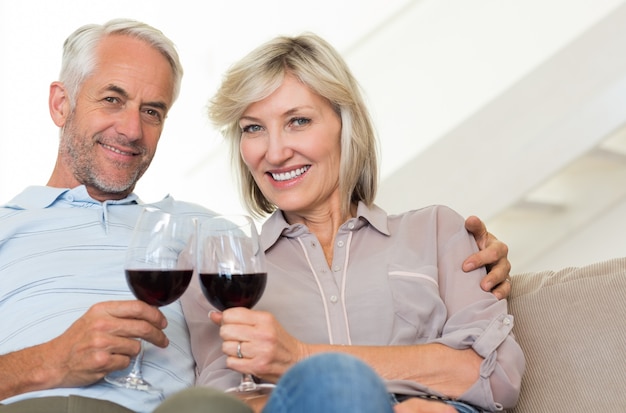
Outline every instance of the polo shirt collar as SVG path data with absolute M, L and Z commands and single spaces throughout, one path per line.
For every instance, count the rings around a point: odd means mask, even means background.
M 261 236 L 261 244 L 265 251 L 275 244 L 282 235 L 288 233 L 289 236 L 297 236 L 309 231 L 304 225 L 299 224 L 290 225 L 285 219 L 281 210 L 276 210 L 265 222 L 262 227 Z M 366 222 L 379 232 L 385 235 L 390 235 L 388 227 L 388 215 L 384 210 L 375 205 L 369 207 L 362 202 L 358 203 L 356 218 L 351 218 L 347 223 L 356 221 L 357 225 L 355 229 L 365 225 Z
M 24 210 L 33 209 L 41 209 L 49 207 L 57 202 L 78 202 L 98 204 L 103 203 L 90 197 L 85 186 L 81 185 L 71 189 L 67 188 L 57 188 L 46 186 L 30 186 L 7 203 L 5 207 Z M 132 193 L 124 199 L 105 201 L 108 204 L 136 204 L 140 202 L 136 194 Z
M 388 226 L 388 214 L 381 208 L 374 204 L 369 207 L 362 202 L 359 202 L 357 209 L 357 218 L 361 218 L 365 220 L 374 228 L 381 233 L 388 236 L 390 234 Z

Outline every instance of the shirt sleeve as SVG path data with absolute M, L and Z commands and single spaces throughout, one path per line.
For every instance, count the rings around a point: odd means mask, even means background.
M 239 373 L 226 367 L 226 356 L 222 351 L 221 339 L 219 335 L 219 327 L 210 320 L 208 315 L 212 308 L 204 296 L 199 286 L 200 284 L 197 278 L 197 274 L 194 274 L 194 278 L 181 298 L 183 312 L 188 326 L 191 339 L 191 350 L 196 363 L 196 385 L 200 386 L 213 387 L 224 390 L 238 385 L 241 377 Z
M 514 406 L 518 399 L 525 362 L 522 351 L 512 334 L 513 316 L 507 313 L 507 300 L 498 300 L 492 293 L 483 291 L 478 284 L 487 271 L 483 268 L 467 273 L 462 271 L 461 264 L 466 257 L 478 250 L 475 240 L 465 229 L 463 218 L 448 208 L 439 206 L 437 218 L 438 254 L 439 281 L 440 293 L 448 311 L 446 323 L 440 337 L 435 341 L 455 349 L 473 348 L 483 359 L 478 381 L 458 399 L 494 412 Z

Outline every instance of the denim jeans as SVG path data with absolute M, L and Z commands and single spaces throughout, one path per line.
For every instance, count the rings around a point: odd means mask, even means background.
M 263 413 L 316 413 L 320 412 L 329 413 L 337 412 L 382 413 L 392 413 L 393 409 L 385 386 L 381 378 L 367 365 L 354 357 L 337 353 L 325 353 L 310 357 L 300 362 L 293 367 L 281 378 L 264 408 Z
M 330 413 L 338 412 L 381 413 L 392 413 L 396 398 L 388 393 L 382 380 L 373 369 L 355 357 L 338 353 L 327 353 L 313 356 L 297 364 L 286 373 L 278 383 L 262 413 L 315 413 L 319 412 Z M 464 403 L 455 401 L 441 401 L 455 407 L 459 413 L 479 413 L 476 409 Z
M 456 411 L 460 413 L 479 413 L 481 412 L 474 407 L 465 403 L 457 401 L 444 399 L 439 399 L 428 397 L 424 397 L 425 399 L 432 400 L 438 400 L 438 402 L 447 404 L 455 407 Z M 392 405 L 398 404 L 400 401 L 404 401 L 410 398 L 415 397 L 421 397 L 419 396 L 411 396 L 390 394 L 390 398 Z
M 461 402 L 455 401 L 447 401 L 446 403 L 450 404 L 451 405 L 456 408 L 457 412 L 462 413 L 479 413 L 479 410 L 478 410 L 472 406 L 466 404 Z

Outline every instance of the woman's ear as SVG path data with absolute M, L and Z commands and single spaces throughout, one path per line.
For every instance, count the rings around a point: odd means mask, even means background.
M 55 81 L 50 85 L 49 102 L 49 106 L 50 114 L 54 123 L 59 127 L 63 127 L 65 124 L 70 111 L 70 100 L 64 85 L 62 82 Z

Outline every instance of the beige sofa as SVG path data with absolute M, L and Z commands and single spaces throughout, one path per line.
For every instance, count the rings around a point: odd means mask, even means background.
M 515 319 L 514 333 L 526 356 L 526 371 L 523 379 L 520 399 L 516 408 L 509 412 L 522 413 L 594 412 L 626 412 L 626 258 L 619 258 L 589 265 L 585 267 L 513 275 L 513 287 L 509 302 L 509 308 Z

